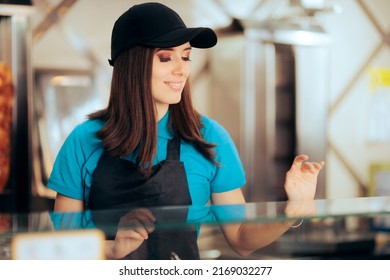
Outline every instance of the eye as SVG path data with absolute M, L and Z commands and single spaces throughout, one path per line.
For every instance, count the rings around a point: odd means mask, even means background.
M 190 57 L 189 56 L 185 56 L 181 58 L 183 59 L 181 60 L 186 61 L 191 61 Z
M 162 62 L 168 62 L 173 60 L 174 59 L 170 56 L 166 55 L 160 55 L 158 56 L 161 63 Z

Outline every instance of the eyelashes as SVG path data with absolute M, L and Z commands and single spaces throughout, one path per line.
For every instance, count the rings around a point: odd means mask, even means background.
M 166 56 L 160 55 L 158 56 L 161 63 L 162 62 L 168 62 L 173 60 L 174 59 L 170 56 Z
M 175 59 L 171 56 L 158 55 L 158 57 L 161 63 L 162 62 L 167 62 L 172 61 Z M 189 61 L 187 62 L 191 61 L 190 57 L 189 56 L 185 56 L 180 58 L 184 61 Z

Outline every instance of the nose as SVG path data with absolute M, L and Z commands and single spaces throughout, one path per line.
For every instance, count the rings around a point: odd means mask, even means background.
M 186 75 L 189 70 L 189 66 L 188 62 L 183 61 L 181 58 L 175 60 L 175 65 L 173 70 L 173 74 L 176 76 L 182 76 Z

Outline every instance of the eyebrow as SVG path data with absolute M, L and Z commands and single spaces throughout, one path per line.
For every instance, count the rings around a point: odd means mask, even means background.
M 174 48 L 156 48 L 155 52 L 164 51 L 162 50 L 169 51 L 174 51 Z M 190 47 L 185 48 L 183 51 L 192 50 L 192 49 L 191 45 Z

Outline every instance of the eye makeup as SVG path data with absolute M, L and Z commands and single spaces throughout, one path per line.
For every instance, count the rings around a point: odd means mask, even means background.
M 162 62 L 166 62 L 173 61 L 175 56 L 175 52 L 179 52 L 177 49 L 173 48 L 168 48 L 166 49 L 156 49 L 155 53 L 158 57 L 161 63 Z M 183 61 L 191 61 L 190 57 L 191 47 L 187 47 L 189 48 L 185 48 L 182 52 L 182 53 L 185 54 L 180 56 Z

